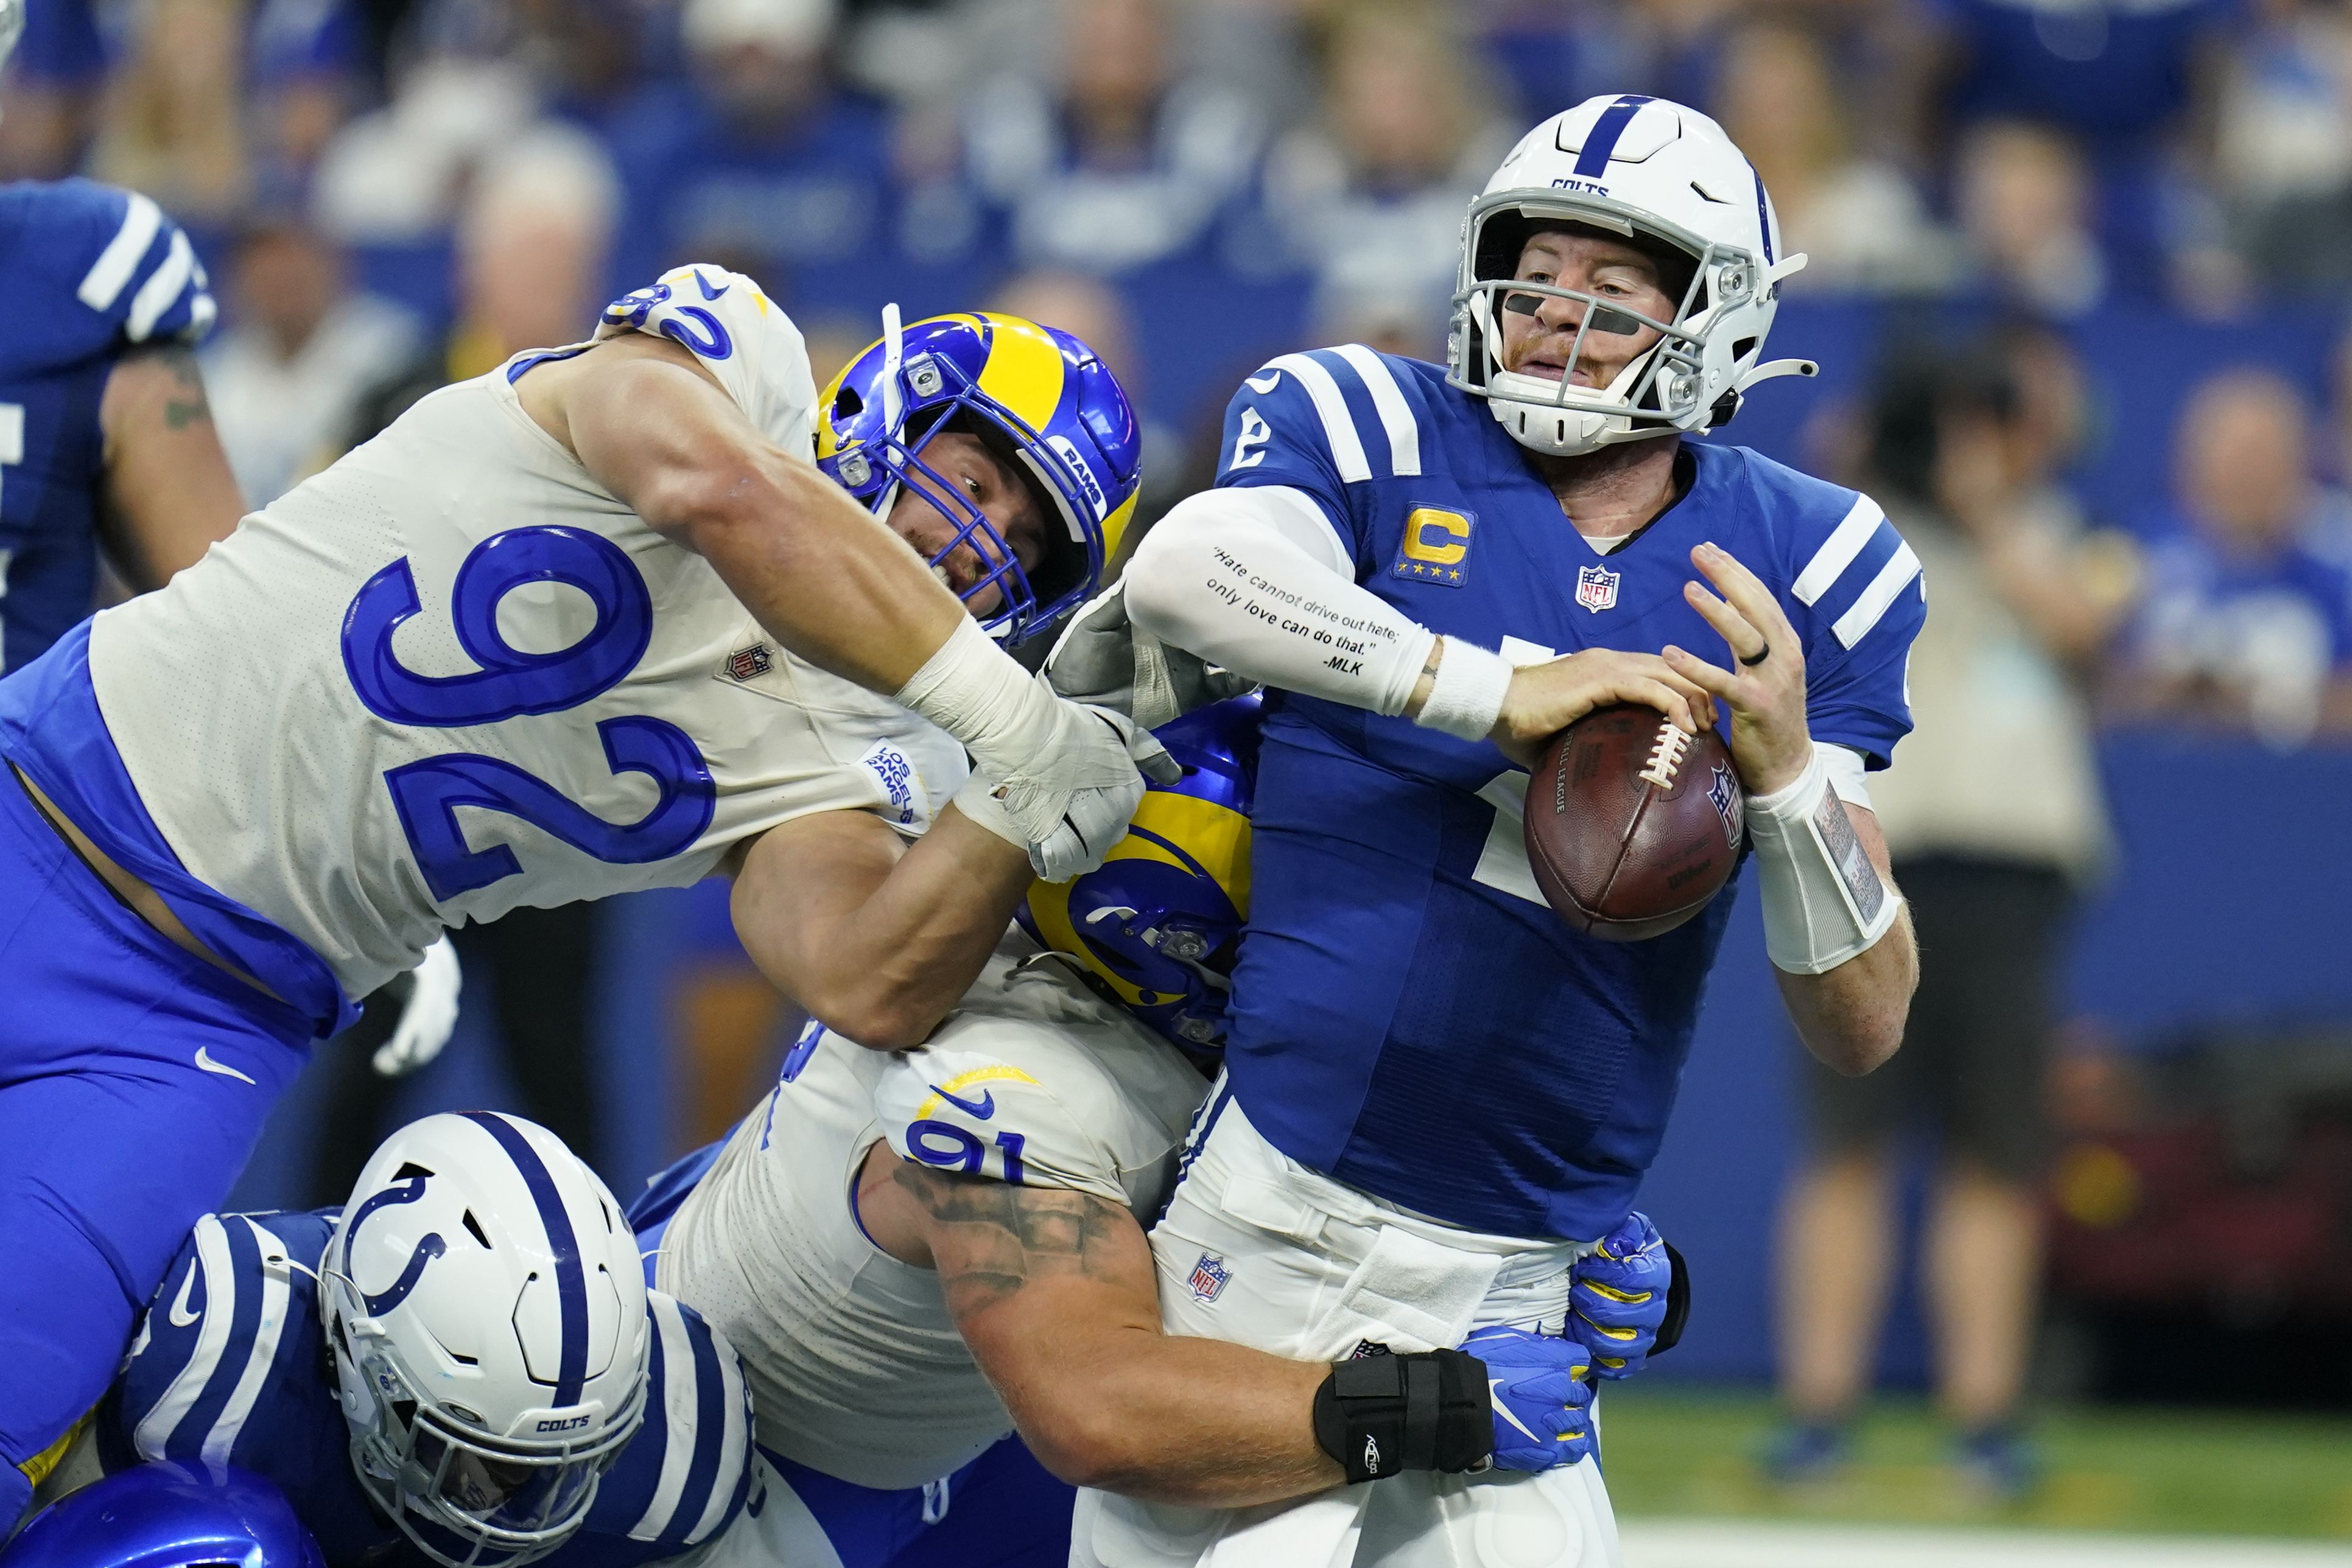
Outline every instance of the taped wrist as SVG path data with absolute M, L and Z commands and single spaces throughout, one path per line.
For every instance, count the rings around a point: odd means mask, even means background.
M 1055 700 L 1051 691 L 1033 677 L 968 616 L 961 616 L 958 626 L 894 697 L 897 702 L 952 736 L 978 758 L 1007 773 L 1045 747 L 1055 719 Z
M 1444 649 L 1429 693 L 1414 722 L 1472 742 L 1486 739 L 1500 716 L 1514 668 L 1501 654 L 1450 636 L 1443 638 Z
M 1354 1359 L 1335 1364 L 1314 1398 L 1313 1421 L 1318 1445 L 1340 1465 L 1350 1483 L 1380 1479 L 1408 1469 L 1462 1472 L 1489 1458 L 1495 1443 L 1491 1398 L 1483 1362 L 1453 1348 L 1396 1355 L 1382 1346 L 1370 1346 Z
M 1769 956 L 1776 967 L 1791 974 L 1821 974 L 1872 947 L 1894 924 L 1903 901 L 1878 875 L 1832 789 L 1823 757 L 1816 747 L 1800 778 L 1779 791 L 1746 799 L 1746 827 L 1758 861 Z

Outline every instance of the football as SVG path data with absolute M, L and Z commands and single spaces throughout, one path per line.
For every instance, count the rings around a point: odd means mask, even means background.
M 1699 913 L 1724 885 L 1736 862 L 1744 830 L 1744 796 L 1726 743 L 1714 730 L 1692 737 L 1647 705 L 1619 704 L 1594 710 L 1549 741 L 1529 782 L 1523 820 L 1524 842 L 1537 881 L 1549 904 L 1574 930 L 1608 941 L 1638 941 L 1665 934 Z

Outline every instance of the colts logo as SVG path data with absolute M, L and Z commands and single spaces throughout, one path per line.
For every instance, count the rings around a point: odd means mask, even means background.
M 1466 561 L 1475 515 L 1430 507 L 1412 509 L 1404 523 L 1402 552 L 1391 571 L 1395 577 L 1459 587 L 1467 580 Z
M 372 1294 L 360 1290 L 365 1312 L 372 1318 L 381 1316 L 400 1305 L 416 1289 L 427 1263 L 445 1255 L 447 1247 L 439 1233 L 428 1233 L 416 1244 L 399 1276 L 388 1290 Z M 343 1238 L 343 1270 L 347 1279 L 351 1277 L 351 1249 L 358 1229 L 370 1217 L 383 1207 L 415 1203 L 425 1197 L 430 1173 L 418 1169 L 370 1197 L 361 1204 L 345 1227 Z
M 1613 607 L 1617 601 L 1621 575 L 1598 565 L 1579 569 L 1575 602 L 1595 614 Z
M 1194 1265 L 1187 1282 L 1192 1294 L 1202 1302 L 1213 1302 L 1221 1293 L 1232 1278 L 1232 1270 L 1219 1255 L 1203 1251 Z

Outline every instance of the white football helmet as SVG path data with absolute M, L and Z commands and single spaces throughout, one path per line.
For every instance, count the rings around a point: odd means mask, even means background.
M 1639 95 L 1594 98 L 1537 126 L 1507 156 L 1466 215 L 1448 347 L 1450 383 L 1482 398 L 1515 439 L 1537 452 L 1566 457 L 1676 430 L 1697 433 L 1729 420 L 1748 387 L 1776 375 L 1817 373 L 1811 361 L 1757 362 L 1777 309 L 1778 284 L 1804 266 L 1804 256 L 1781 256 L 1777 222 L 1759 176 L 1715 120 L 1681 104 Z M 1527 235 L 1544 223 L 1574 223 L 1686 252 L 1696 267 L 1673 320 L 1656 320 L 1577 289 L 1512 280 Z M 1561 380 L 1512 372 L 1503 365 L 1499 313 L 1508 296 L 1546 296 L 1582 301 L 1585 312 Z M 1663 336 L 1603 388 L 1571 386 L 1570 377 L 1592 331 L 1632 333 L 1644 326 Z
M 603 1183 L 552 1133 L 518 1117 L 472 1111 L 430 1116 L 396 1132 L 371 1158 L 336 1226 L 320 1269 L 327 1329 L 360 1484 L 415 1545 L 449 1568 L 522 1564 L 560 1546 L 585 1520 L 601 1479 L 644 1418 L 650 1350 L 645 1285 L 636 1244 L 619 1207 Z

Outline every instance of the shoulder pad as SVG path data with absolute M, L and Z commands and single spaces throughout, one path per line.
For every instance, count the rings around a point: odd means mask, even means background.
M 652 284 L 615 300 L 603 311 L 594 335 L 600 340 L 635 330 L 670 339 L 691 350 L 767 438 L 798 457 L 814 453 L 815 388 L 802 332 L 750 277 L 709 264 L 677 267 Z
M 82 179 L 15 185 L 5 193 L 19 256 L 26 259 L 24 279 L 38 292 L 35 301 L 20 300 L 7 325 L 12 358 L 58 366 L 145 342 L 201 341 L 217 316 L 205 272 L 184 232 L 145 195 Z
M 1378 478 L 1421 475 L 1423 430 L 1429 421 L 1422 385 L 1404 362 L 1356 343 L 1331 349 L 1280 355 L 1245 380 L 1230 404 L 1224 451 L 1221 454 L 1220 482 L 1296 483 L 1296 468 L 1308 465 L 1341 486 Z M 1249 471 L 1272 467 L 1262 478 Z
M 1033 1017 L 967 1009 L 951 1018 L 929 1046 L 890 1057 L 875 1085 L 875 1111 L 895 1152 L 917 1163 L 1023 1185 L 1078 1189 L 1125 1206 L 1135 1200 L 1127 1185 L 1131 1175 L 1152 1168 L 1181 1137 L 1183 1125 L 1202 1096 L 1202 1085 L 1173 1049 L 1121 1016 L 1101 1023 L 1086 1008 L 1055 1009 L 1058 990 L 1034 1004 Z M 1075 980 L 1023 970 L 1007 979 L 1012 986 L 1078 986 Z
M 743 1508 L 751 1487 L 752 1463 L 751 1396 L 737 1354 L 728 1341 L 692 1309 L 658 1290 L 646 1291 L 647 1311 L 654 1331 L 645 1422 L 604 1478 L 583 1534 L 644 1543 L 649 1550 L 624 1554 L 627 1562 L 666 1560 L 721 1532 Z M 608 1554 L 597 1553 L 597 1561 L 612 1564 Z
M 314 1213 L 205 1216 L 172 1263 L 146 1314 L 121 1381 L 118 1419 L 128 1446 L 147 1460 L 226 1457 L 240 1463 L 247 1431 L 266 1431 L 280 1419 L 280 1412 L 262 1408 L 285 1380 L 268 1374 L 315 1367 L 320 1341 L 315 1270 L 326 1245 L 330 1222 Z M 339 1427 L 341 1413 L 327 1406 Z

